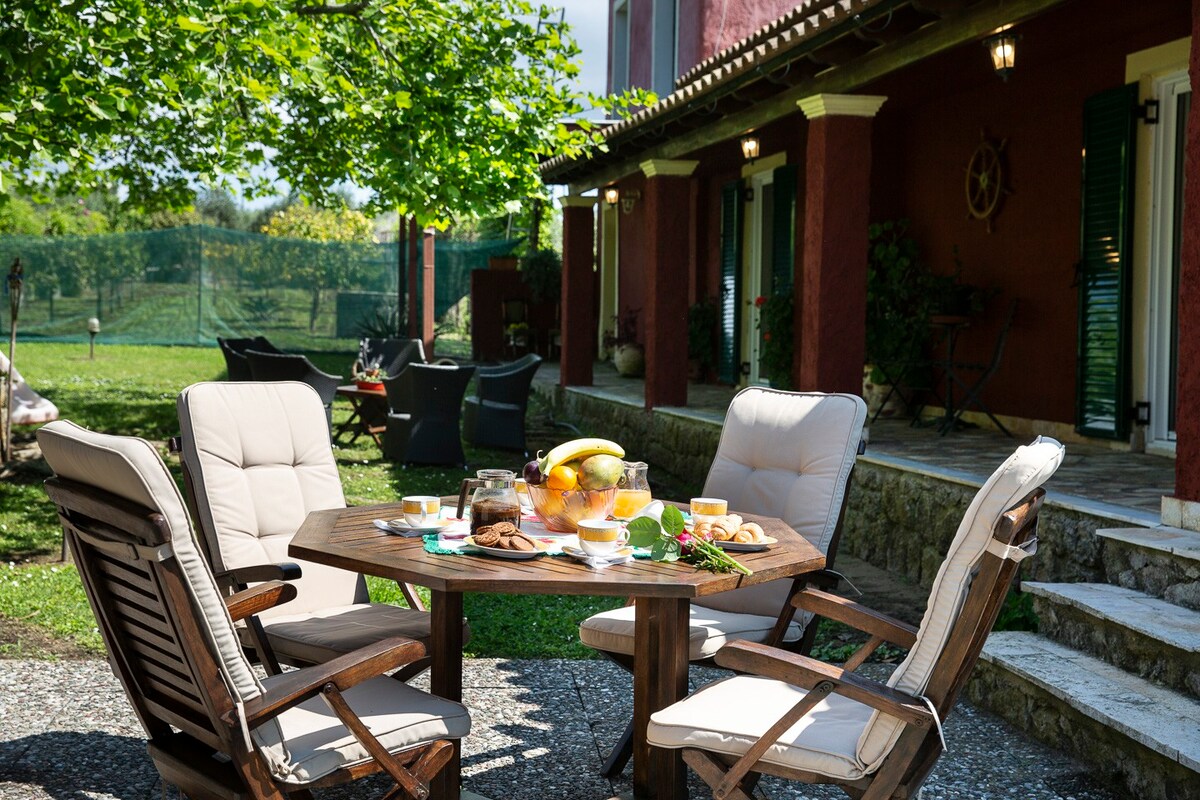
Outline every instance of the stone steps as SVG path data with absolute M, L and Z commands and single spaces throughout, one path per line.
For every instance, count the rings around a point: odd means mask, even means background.
M 1107 582 L 1137 590 L 1194 610 L 1200 610 L 1200 533 L 1169 527 L 1123 528 L 1100 529 L 1095 532 L 1104 545 L 1102 556 Z
M 1092 656 L 1037 634 L 1022 632 L 994 632 L 986 644 L 966 695 L 976 704 L 989 709 L 1048 743 L 1066 750 L 1095 767 L 1099 774 L 1125 783 L 1138 800 L 1200 800 L 1200 700 L 1157 685 Z
M 1041 633 L 1055 641 L 1102 659 L 1122 669 L 1200 699 L 1200 613 L 1135 590 L 1107 584 L 1024 582 L 1022 588 L 1033 596 Z

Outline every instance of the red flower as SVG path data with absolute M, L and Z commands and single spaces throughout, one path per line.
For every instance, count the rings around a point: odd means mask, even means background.
M 765 296 L 758 296 L 755 300 L 755 306 L 760 308 L 766 303 L 767 299 Z
M 764 332 L 762 336 L 764 342 L 770 342 L 771 340 L 771 336 L 770 332 Z

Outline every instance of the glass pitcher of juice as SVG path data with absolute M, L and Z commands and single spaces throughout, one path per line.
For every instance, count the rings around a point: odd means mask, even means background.
M 615 519 L 626 520 L 633 518 L 638 512 L 652 501 L 652 496 L 647 477 L 648 465 L 644 462 L 623 462 L 624 472 L 618 483 L 618 489 L 612 514 Z

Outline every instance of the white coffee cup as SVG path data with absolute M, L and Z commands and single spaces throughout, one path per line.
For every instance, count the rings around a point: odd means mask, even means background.
M 578 521 L 577 531 L 580 547 L 585 553 L 591 556 L 603 556 L 610 555 L 625 544 L 621 536 L 621 527 L 619 522 L 612 520 L 595 519 Z
M 406 496 L 401 499 L 403 516 L 407 524 L 412 527 L 425 527 L 437 521 L 440 511 L 440 498 L 435 496 Z

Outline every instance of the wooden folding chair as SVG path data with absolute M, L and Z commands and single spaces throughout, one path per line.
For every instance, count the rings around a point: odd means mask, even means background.
M 712 789 L 715 800 L 749 800 L 758 778 L 765 773 L 803 782 L 835 784 L 856 800 L 897 800 L 915 797 L 943 750 L 942 726 L 973 668 L 1020 563 L 1036 550 L 1036 521 L 1044 496 L 1041 486 L 1061 464 L 1064 448 L 1054 440 L 1042 439 L 1020 449 L 988 480 L 969 508 L 935 582 L 919 631 L 846 599 L 807 587 L 791 600 L 796 608 L 851 625 L 869 634 L 869 640 L 841 668 L 759 643 L 733 642 L 716 653 L 716 664 L 745 674 L 707 685 L 682 701 L 652 715 L 647 734 L 650 745 L 683 750 L 683 758 Z M 884 685 L 853 673 L 877 647 L 886 642 L 909 648 L 909 655 Z
M 224 600 L 197 546 L 181 496 L 156 450 L 145 440 L 93 433 L 61 420 L 37 432 L 42 452 L 56 474 L 47 484 L 116 674 L 148 736 L 150 754 L 163 779 L 194 799 L 282 798 L 384 770 L 397 785 L 387 796 L 425 800 L 430 782 L 452 758 L 452 741 L 469 733 L 470 717 L 462 705 L 432 696 L 382 675 L 424 656 L 422 644 L 396 636 L 323 664 L 259 680 L 243 654 L 233 623 L 296 596 L 292 585 L 270 580 Z

